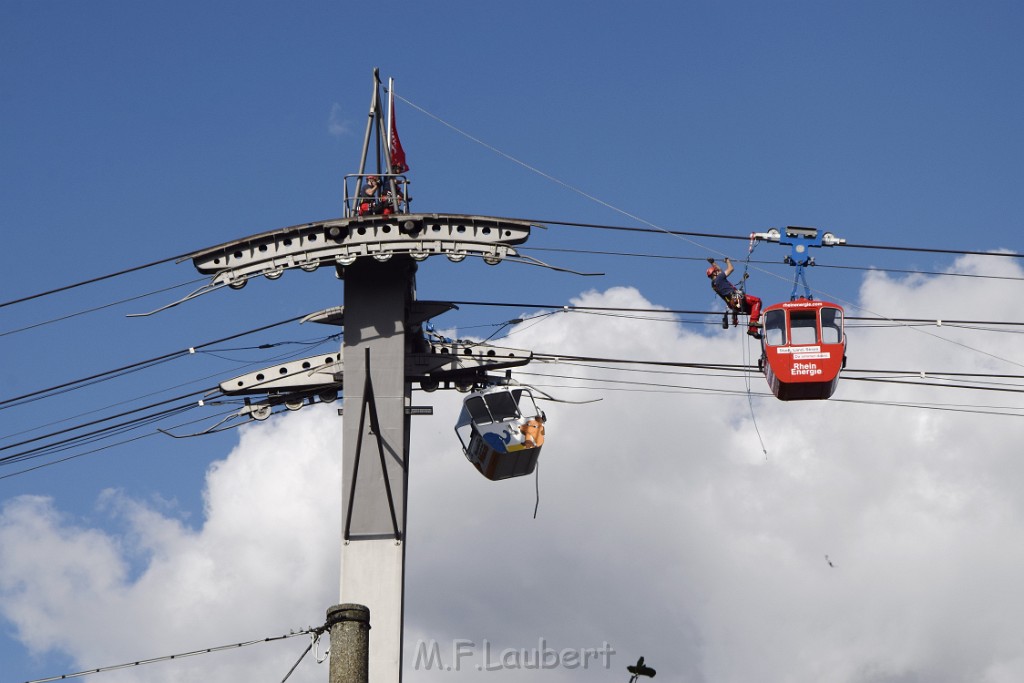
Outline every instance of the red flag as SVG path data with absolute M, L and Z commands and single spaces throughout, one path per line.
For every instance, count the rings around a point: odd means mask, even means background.
M 400 141 L 395 120 L 394 109 L 394 102 L 391 98 L 389 113 L 390 145 L 390 152 L 392 168 L 391 173 L 404 173 L 408 171 L 409 167 L 406 162 L 405 153 Z

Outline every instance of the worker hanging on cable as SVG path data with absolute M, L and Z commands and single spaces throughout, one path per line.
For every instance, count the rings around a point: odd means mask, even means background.
M 733 324 L 737 325 L 739 313 L 749 314 L 748 334 L 758 339 L 762 337 L 758 329 L 761 325 L 759 320 L 762 303 L 760 298 L 747 294 L 742 285 L 738 288 L 727 279 L 733 273 L 734 268 L 730 259 L 726 256 L 725 261 L 726 267 L 724 271 L 716 264 L 713 258 L 707 258 L 710 265 L 706 272 L 707 277 L 711 279 L 711 285 L 715 292 L 722 298 L 733 315 Z

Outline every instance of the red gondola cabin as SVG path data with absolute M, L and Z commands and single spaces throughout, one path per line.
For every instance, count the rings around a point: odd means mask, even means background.
M 844 329 L 844 311 L 840 305 L 802 298 L 770 306 L 763 311 L 762 357 L 759 364 L 775 396 L 783 401 L 825 399 L 832 395 L 838 383 L 840 371 L 845 365 L 846 339 Z

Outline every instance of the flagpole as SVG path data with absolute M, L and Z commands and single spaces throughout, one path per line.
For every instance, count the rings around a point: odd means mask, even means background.
M 387 171 L 390 175 L 393 171 L 392 151 L 391 147 L 393 138 L 394 92 L 393 77 L 389 77 L 388 88 L 388 100 L 387 131 L 386 129 L 387 139 L 387 144 L 385 145 L 387 162 Z

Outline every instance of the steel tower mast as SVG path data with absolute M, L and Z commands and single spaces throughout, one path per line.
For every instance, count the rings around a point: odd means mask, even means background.
M 221 382 L 221 393 L 254 397 L 235 417 L 263 420 L 281 406 L 294 411 L 307 403 L 332 401 L 343 391 L 342 512 L 340 603 L 328 609 L 328 623 L 344 621 L 355 642 L 366 644 L 366 619 L 373 621 L 368 660 L 369 682 L 394 683 L 401 681 L 405 552 L 411 415 L 432 411 L 411 406 L 412 383 L 418 381 L 426 388 L 468 387 L 484 379 L 486 371 L 528 364 L 532 353 L 427 340 L 421 323 L 456 306 L 446 302 L 416 301 L 415 277 L 417 263 L 433 255 L 444 255 L 454 263 L 476 256 L 491 266 L 510 259 L 546 265 L 519 255 L 514 247 L 526 241 L 533 226 L 527 221 L 471 215 L 410 213 L 405 169 L 394 168 L 381 98 L 379 73 L 374 69 L 374 86 L 359 172 L 345 177 L 345 216 L 254 235 L 187 255 L 199 273 L 212 276 L 210 282 L 164 309 L 226 286 L 238 290 L 259 274 L 273 281 L 292 268 L 312 272 L 323 266 L 333 266 L 344 283 L 344 306 L 308 315 L 306 321 L 344 326 L 341 354 L 291 361 Z M 379 178 L 391 198 L 375 211 L 364 211 L 364 187 L 370 175 Z M 368 149 L 376 141 L 376 173 L 366 172 Z M 336 669 L 333 651 L 331 682 L 356 680 Z M 365 675 L 367 665 L 357 662 L 350 669 Z

